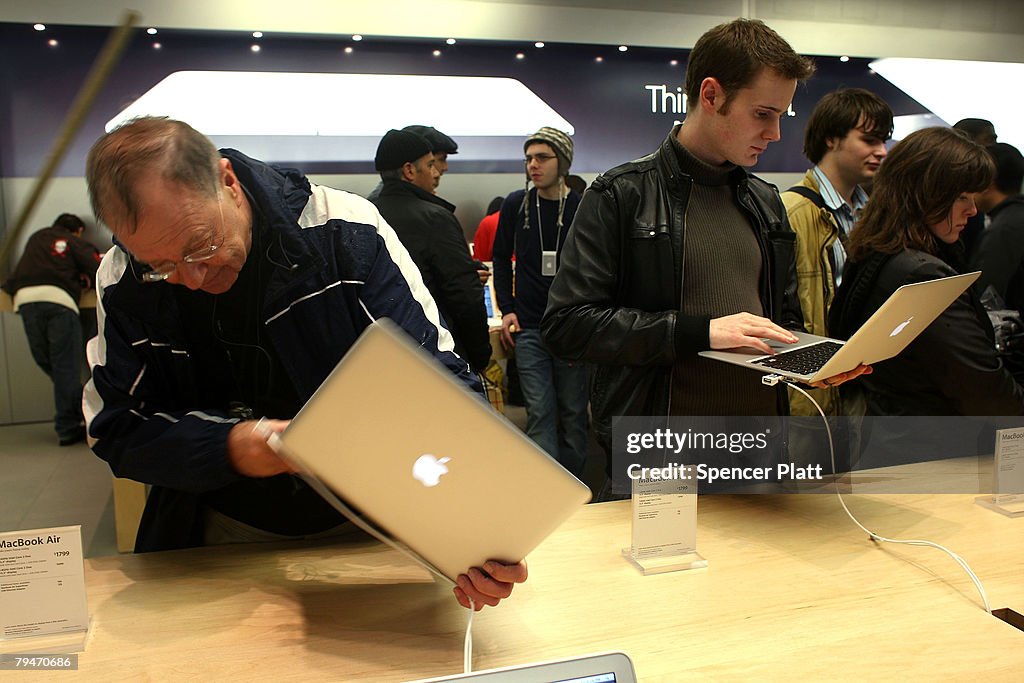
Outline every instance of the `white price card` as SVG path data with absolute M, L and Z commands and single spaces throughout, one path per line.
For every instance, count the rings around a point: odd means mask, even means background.
M 633 480 L 633 514 L 631 551 L 634 558 L 639 559 L 680 555 L 695 552 L 696 538 L 696 487 L 693 482 L 677 480 L 646 480 Z
M 80 526 L 64 527 L 0 533 L 0 639 L 9 639 L 86 631 L 88 627 L 88 610 L 85 591 L 84 564 Z
M 997 430 L 993 471 L 994 476 L 993 489 L 995 496 L 994 503 L 1001 505 L 1024 503 L 1024 428 L 1014 428 Z

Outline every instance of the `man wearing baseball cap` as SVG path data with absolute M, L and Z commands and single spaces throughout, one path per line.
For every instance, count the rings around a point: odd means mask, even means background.
M 573 157 L 573 142 L 563 131 L 544 126 L 524 142 L 526 188 L 509 194 L 503 202 L 493 246 L 494 279 L 499 308 L 502 312 L 502 342 L 508 348 L 514 347 L 520 380 L 527 412 L 527 435 L 571 472 L 579 476 L 584 468 L 587 449 L 587 417 L 586 368 L 580 363 L 567 363 L 554 358 L 548 351 L 540 336 L 540 322 L 546 305 L 548 292 L 560 261 L 562 247 L 580 201 L 580 195 L 570 190 L 565 182 Z M 516 260 L 514 289 L 511 260 L 514 253 Z
M 483 371 L 489 363 L 491 351 L 481 282 L 452 205 L 432 192 L 438 175 L 430 144 L 423 136 L 410 131 L 392 129 L 381 139 L 375 157 L 375 166 L 382 178 L 381 192 L 374 202 L 381 214 L 396 232 L 422 274 L 425 285 L 435 300 L 444 322 L 455 340 L 455 351 L 477 372 Z

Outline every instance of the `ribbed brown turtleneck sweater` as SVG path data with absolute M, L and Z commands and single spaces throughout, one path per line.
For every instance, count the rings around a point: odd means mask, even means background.
M 758 291 L 763 264 L 761 251 L 751 223 L 737 204 L 735 186 L 729 180 L 735 165 L 712 166 L 694 157 L 673 136 L 673 143 L 681 169 L 693 182 L 686 210 L 683 252 L 682 313 L 689 315 L 716 318 L 740 312 L 764 315 Z M 672 415 L 776 415 L 776 391 L 761 384 L 758 372 L 691 355 L 678 359 L 674 369 L 671 409 Z

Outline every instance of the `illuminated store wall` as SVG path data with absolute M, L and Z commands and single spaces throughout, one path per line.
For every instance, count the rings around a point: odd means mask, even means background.
M 171 74 L 182 71 L 275 72 L 266 84 L 250 76 L 238 85 L 225 73 L 218 87 L 183 87 L 169 102 L 149 111 L 195 115 L 195 124 L 222 146 L 235 146 L 261 159 L 298 165 L 318 173 L 373 173 L 371 161 L 377 140 L 392 125 L 419 123 L 433 124 L 460 141 L 460 154 L 452 159 L 451 173 L 517 172 L 522 136 L 542 119 L 517 113 L 525 102 L 504 91 L 442 83 L 427 88 L 396 85 L 376 95 L 369 87 L 313 81 L 281 78 L 280 73 L 381 74 L 490 77 L 517 81 L 574 128 L 576 172 L 595 173 L 651 151 L 685 110 L 681 87 L 688 50 L 632 48 L 622 53 L 615 46 L 547 44 L 542 47 L 469 40 L 439 47 L 435 41 L 299 37 L 252 38 L 249 34 L 165 30 L 153 36 L 139 31 L 95 106 L 58 174 L 82 176 L 85 155 L 108 121 Z M 24 25 L 0 24 L 0 70 L 4 94 L 0 154 L 0 176 L 21 178 L 36 173 L 77 90 L 108 32 L 102 28 L 49 26 L 43 35 Z M 796 92 L 791 115 L 784 122 L 783 141 L 771 146 L 758 165 L 758 172 L 800 172 L 807 165 L 801 154 L 802 123 L 820 95 L 839 87 L 866 87 L 885 97 L 898 115 L 925 114 L 928 110 L 868 69 L 868 59 L 818 58 L 818 74 Z M 365 121 L 379 120 L 379 129 L 370 134 Z M 233 119 L 242 135 L 227 134 Z M 299 121 L 313 126 L 296 132 Z M 354 129 L 345 135 L 349 118 Z

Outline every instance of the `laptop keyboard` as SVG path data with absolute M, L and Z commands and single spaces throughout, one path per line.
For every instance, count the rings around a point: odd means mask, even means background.
M 817 372 L 843 345 L 832 341 L 825 341 L 793 350 L 779 353 L 750 363 L 776 370 L 782 370 L 802 375 L 810 375 Z

